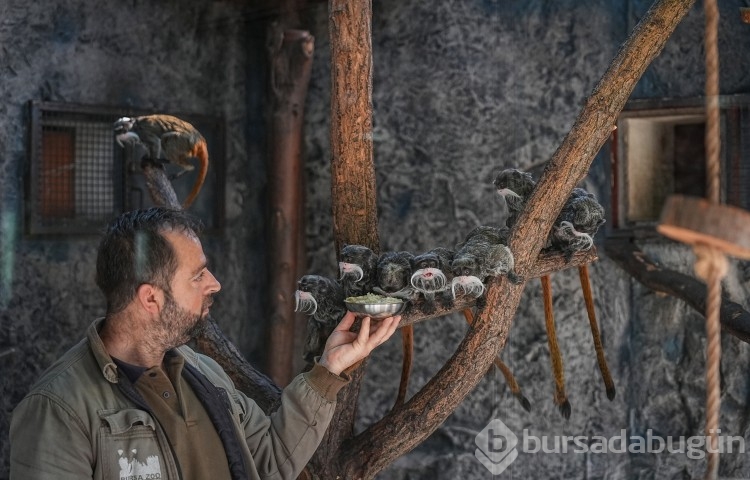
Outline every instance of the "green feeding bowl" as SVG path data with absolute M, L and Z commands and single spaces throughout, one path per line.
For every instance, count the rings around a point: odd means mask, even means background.
M 405 303 L 403 300 L 391 297 L 387 297 L 371 294 L 358 297 L 350 297 L 345 300 L 345 304 L 348 310 L 354 313 L 357 317 L 362 318 L 368 316 L 372 319 L 378 320 L 399 314 L 403 310 Z

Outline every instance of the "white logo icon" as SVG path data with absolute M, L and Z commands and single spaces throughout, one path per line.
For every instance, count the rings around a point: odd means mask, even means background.
M 518 443 L 518 439 L 514 433 L 499 419 L 493 419 L 476 437 L 475 442 L 478 447 L 475 451 L 476 458 L 494 475 L 498 475 L 504 471 L 518 456 L 518 450 L 515 448 Z

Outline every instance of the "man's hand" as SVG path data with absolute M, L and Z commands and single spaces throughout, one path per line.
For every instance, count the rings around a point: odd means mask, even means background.
M 350 331 L 356 316 L 351 312 L 347 312 L 336 328 L 328 338 L 319 362 L 332 373 L 338 375 L 344 370 L 367 356 L 372 350 L 386 341 L 395 332 L 402 316 L 389 317 L 377 323 L 371 328 L 371 317 L 365 317 L 362 321 L 360 329 L 358 333 Z

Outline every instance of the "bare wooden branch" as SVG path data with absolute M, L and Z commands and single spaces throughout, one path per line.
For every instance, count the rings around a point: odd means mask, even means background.
M 272 380 L 249 364 L 233 343 L 226 338 L 215 321 L 209 315 L 206 327 L 196 339 L 197 346 L 200 351 L 218 362 L 239 389 L 255 401 L 263 411 L 269 414 L 277 409 L 280 404 L 281 390 Z
M 155 204 L 175 209 L 181 210 L 182 206 L 178 200 L 175 192 L 162 164 L 147 160 L 142 161 L 142 169 L 144 174 L 146 185 Z
M 705 314 L 706 308 L 707 289 L 704 283 L 693 277 L 661 267 L 654 262 L 631 241 L 626 239 L 615 239 L 607 241 L 605 246 L 608 257 L 616 263 L 636 280 L 651 290 L 669 295 L 684 301 L 699 313 Z M 721 301 L 720 318 L 722 328 L 728 333 L 747 343 L 750 343 L 750 313 L 740 305 L 725 297 Z

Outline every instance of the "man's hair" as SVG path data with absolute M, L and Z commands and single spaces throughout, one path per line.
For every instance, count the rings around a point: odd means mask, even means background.
M 170 281 L 177 268 L 177 259 L 170 244 L 162 234 L 168 231 L 178 231 L 197 236 L 202 228 L 201 222 L 183 211 L 158 207 L 125 212 L 118 217 L 107 227 L 98 249 L 96 267 L 96 282 L 106 298 L 108 314 L 119 313 L 132 301 L 139 287 L 144 284 L 151 284 L 169 292 Z

